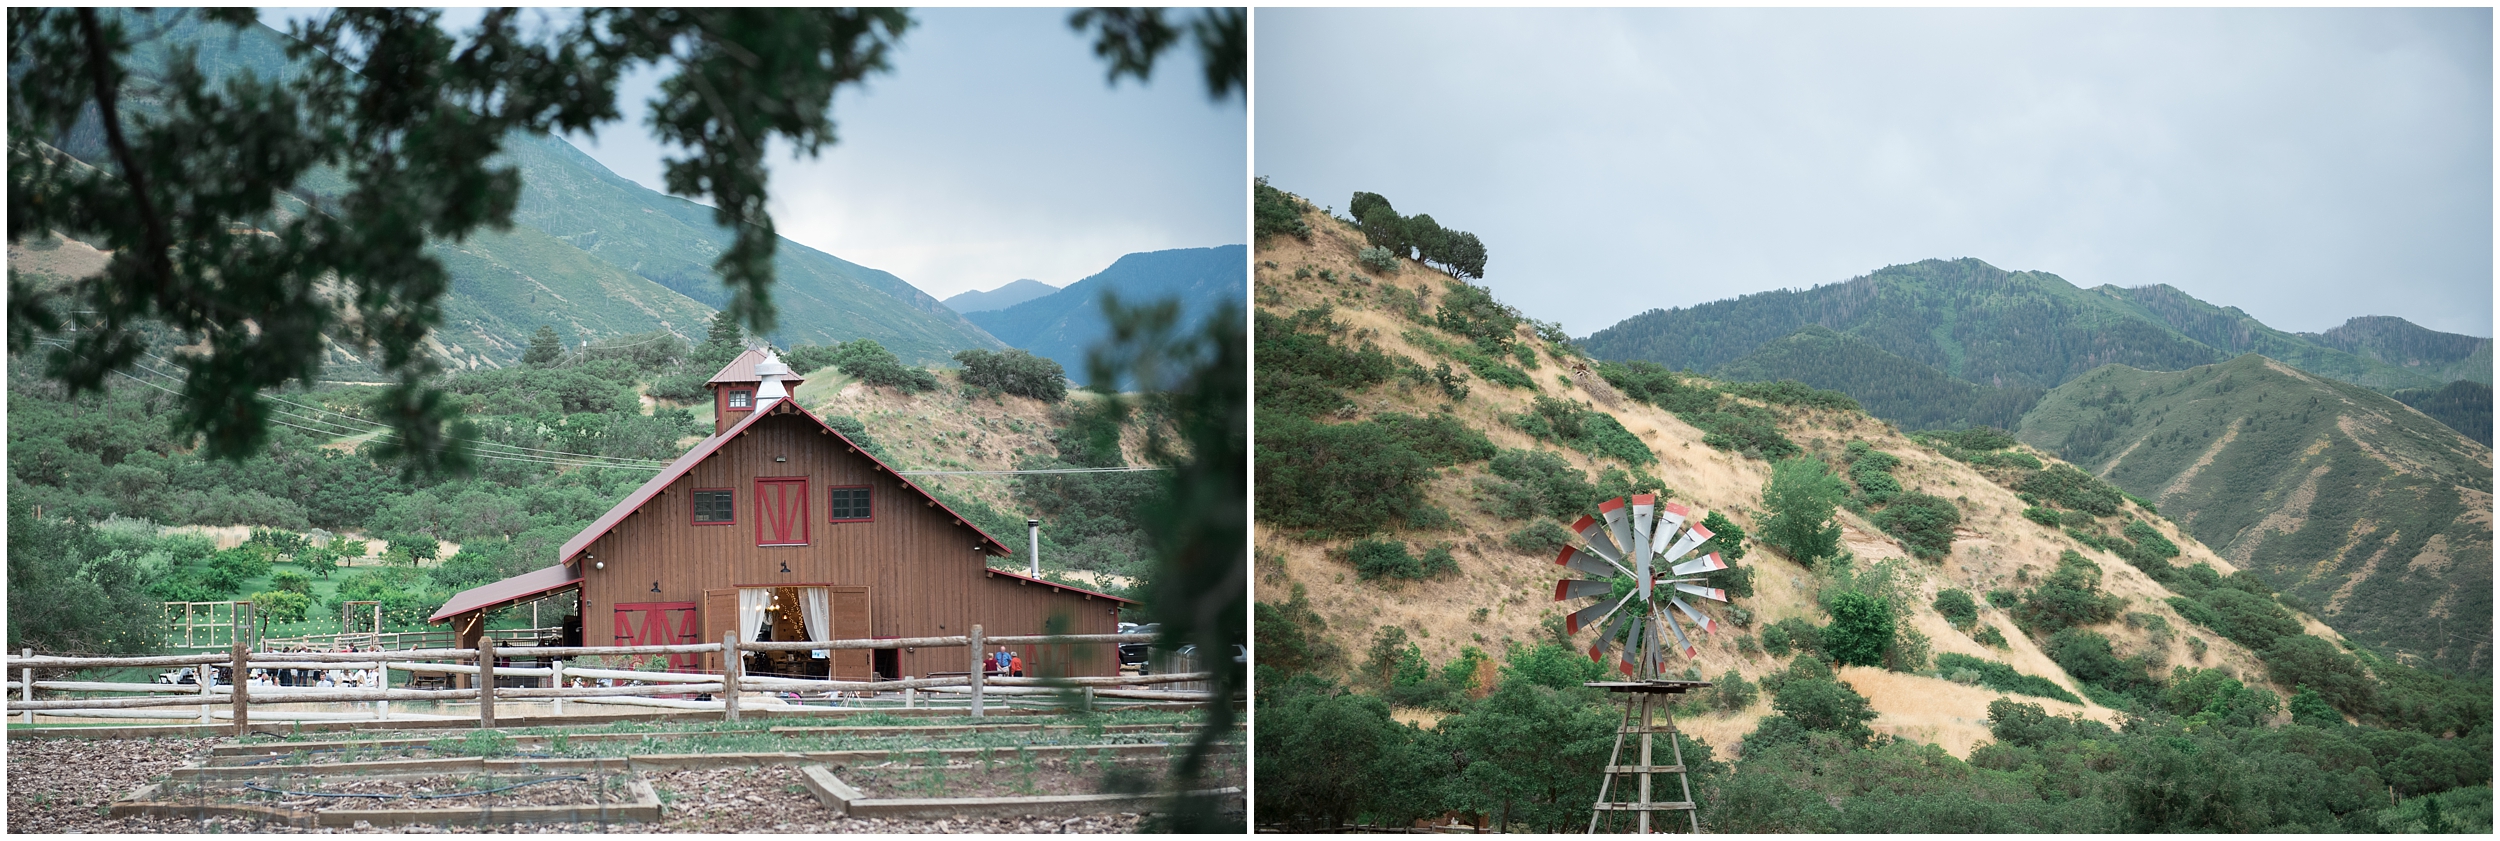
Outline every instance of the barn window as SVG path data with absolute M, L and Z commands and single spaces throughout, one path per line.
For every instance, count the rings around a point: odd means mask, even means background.
M 735 523 L 733 491 L 729 489 L 699 489 L 692 492 L 692 523 L 704 525 L 722 525 Z
M 752 404 L 752 394 L 750 390 L 739 389 L 728 391 L 727 408 L 735 410 L 751 409 Z
M 829 520 L 837 522 L 848 521 L 871 521 L 870 490 L 868 486 L 847 487 L 835 487 L 830 490 Z
M 787 478 L 758 478 L 755 483 L 756 537 L 758 546 L 801 546 L 809 543 L 809 526 L 807 514 L 807 479 L 803 477 Z

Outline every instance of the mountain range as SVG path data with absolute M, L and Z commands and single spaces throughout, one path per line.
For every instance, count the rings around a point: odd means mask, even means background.
M 1131 306 L 1167 298 L 1181 300 L 1180 325 L 1189 330 L 1228 301 L 1239 304 L 1245 301 L 1247 281 L 1247 246 L 1241 245 L 1206 247 L 1127 254 L 1105 269 L 1060 290 L 999 309 L 971 312 L 964 317 L 1007 344 L 1059 362 L 1075 379 L 1084 379 L 1086 349 L 1110 334 L 1110 326 L 1101 306 L 1110 295 Z
M 1033 279 L 1019 279 L 990 290 L 970 290 L 944 299 L 943 303 L 958 313 L 971 313 L 1005 308 L 1056 292 L 1059 288 Z
M 1582 340 L 1596 359 L 1648 361 L 1735 381 L 1793 380 L 1850 395 L 1870 413 L 1906 429 L 2002 428 L 2159 507 L 2198 539 L 2353 638 L 2465 673 L 2490 672 L 2491 449 L 2491 339 L 2432 331 L 2395 317 L 2363 316 L 2320 334 L 2272 329 L 2238 308 L 2211 304 L 2170 286 L 2080 288 L 2047 272 L 2007 271 L 1967 257 L 1891 266 L 1839 284 L 1770 292 L 1634 316 Z
M 704 205 L 648 189 L 613 173 L 559 137 L 517 134 L 507 139 L 500 158 L 518 166 L 525 184 L 512 229 L 434 243 L 431 250 L 452 274 L 452 289 L 441 302 L 445 318 L 434 335 L 438 353 L 458 367 L 495 366 L 517 360 L 538 324 L 551 324 L 566 343 L 663 329 L 699 342 L 709 318 L 727 299 L 710 264 L 732 238 Z M 778 328 L 766 337 L 783 346 L 872 337 L 910 363 L 938 363 L 967 348 L 997 349 L 1006 346 L 941 302 L 890 273 L 865 267 L 784 238 L 777 243 L 773 297 L 779 312 Z M 199 68 L 212 80 L 246 72 L 282 79 L 298 72 L 285 54 L 289 36 L 261 25 L 238 30 L 189 16 L 122 14 L 137 43 L 125 60 L 130 74 L 120 102 L 134 118 L 160 111 L 169 58 L 178 49 L 196 49 Z M 314 171 L 281 206 L 281 214 L 309 212 L 343 187 L 334 171 Z M 103 160 L 100 131 L 92 117 L 58 140 L 61 150 L 84 161 Z M 368 365 L 340 348 L 328 362 L 330 378 L 353 378 Z

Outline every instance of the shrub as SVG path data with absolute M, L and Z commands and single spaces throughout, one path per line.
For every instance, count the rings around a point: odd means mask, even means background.
M 2098 591 L 2101 573 L 2097 566 L 2079 554 L 2070 550 L 2061 554 L 2059 565 L 2049 578 L 2026 592 L 2021 604 L 2014 612 L 2016 622 L 2036 637 L 2054 634 L 2069 627 L 2096 625 L 2115 619 L 2124 600 Z
M 1866 723 L 1877 717 L 1867 700 L 1848 685 L 1830 677 L 1827 671 L 1821 676 L 1793 675 L 1780 680 L 1773 690 L 1775 697 L 1773 707 L 1804 730 L 1836 734 L 1861 747 L 1874 735 Z M 1813 663 L 1810 658 L 1800 658 L 1798 664 Z
M 1715 681 L 1712 689 L 1711 704 L 1718 709 L 1732 711 L 1742 710 L 1751 706 L 1759 696 L 1759 688 L 1745 679 L 1738 671 L 1731 669 Z
M 1273 416 L 1262 412 L 1262 425 L 1255 439 L 1255 509 L 1259 519 L 1292 529 L 1313 529 L 1335 534 L 1367 534 L 1426 509 L 1420 484 L 1433 474 L 1431 461 L 1404 444 L 1386 427 L 1369 423 L 1329 425 L 1302 418 Z
M 2047 698 L 2080 704 L 2081 700 L 2052 681 L 2038 676 L 2022 674 L 2007 664 L 1954 653 L 1945 653 L 1937 656 L 1936 663 L 1938 670 L 1949 673 L 1967 671 L 1974 675 L 1978 684 L 2001 691 Z
M 2038 471 L 2023 480 L 2017 490 L 2055 503 L 2061 506 L 2095 516 L 2110 516 L 2117 513 L 2123 496 L 2118 490 L 2104 482 L 2071 466 L 2060 464 Z
M 904 366 L 898 357 L 873 339 L 862 338 L 842 343 L 835 356 L 835 364 L 843 373 L 854 376 L 871 385 L 894 388 L 907 394 L 933 390 L 938 385 L 934 375 L 924 369 Z
M 1384 274 L 1395 274 L 1400 270 L 1399 256 L 1388 248 L 1374 246 L 1365 248 L 1360 251 L 1357 258 L 1358 262 L 1367 267 Z
M 1426 551 L 1420 560 L 1421 577 L 1432 578 L 1456 574 L 1458 569 L 1452 553 L 1452 546 L 1444 542 Z
M 2063 524 L 2058 511 L 2053 509 L 2033 506 L 2024 508 L 2022 514 L 2025 518 L 2041 525 L 2053 528 L 2058 528 Z
M 2280 637 L 2259 654 L 2278 683 L 2311 687 L 2337 709 L 2357 714 L 2374 711 L 2376 707 L 2376 686 L 2358 660 L 2325 640 L 2298 632 Z
M 1504 450 L 1489 461 L 1488 470 L 1498 481 L 1481 481 L 1477 488 L 1485 493 L 1488 512 L 1510 519 L 1525 519 L 1540 515 L 1561 518 L 1585 513 L 1598 503 L 1597 489 L 1587 481 L 1586 475 L 1557 454 L 1538 450 Z
M 2001 610 L 2011 610 L 2020 604 L 2020 597 L 2010 590 L 1998 589 L 1989 591 L 1985 597 L 1991 605 Z
M 1966 629 L 1977 620 L 1977 606 L 1966 591 L 1958 589 L 1945 589 L 1940 591 L 1931 606 L 1954 627 L 1960 629 Z
M 1553 555 L 1572 540 L 1572 535 L 1562 527 L 1549 520 L 1537 520 L 1508 535 L 1505 540 L 1506 545 L 1513 550 L 1530 555 Z
M 1791 616 L 1764 627 L 1761 633 L 1761 639 L 1764 650 L 1776 658 L 1787 658 L 1794 650 L 1814 655 L 1820 652 L 1820 630 L 1804 620 Z
M 1867 666 L 1882 665 L 1893 638 L 1894 620 L 1891 605 L 1879 598 L 1854 591 L 1843 591 L 1833 595 L 1828 606 L 1834 622 L 1822 630 L 1821 639 L 1823 649 L 1838 663 Z
M 2057 717 L 2048 715 L 2040 705 L 2000 699 L 1991 703 L 1988 708 L 1991 734 L 2001 742 L 2025 747 L 2038 748 L 2053 742 L 2063 742 L 2083 738 L 2107 737 L 2111 735 L 2106 725 L 2081 716 Z
M 1415 580 L 1425 577 L 1425 569 L 1421 561 L 1409 553 L 1407 545 L 1399 541 L 1382 538 L 1368 538 L 1347 546 L 1338 552 L 1340 557 L 1353 566 L 1363 581 L 1384 578 Z
M 1974 640 L 1994 648 L 2003 649 L 2008 648 L 2008 642 L 1999 630 L 1992 625 L 1979 625 L 1976 632 L 1972 635 Z
M 1954 532 L 1961 520 L 1960 512 L 1953 502 L 1927 494 L 1911 492 L 1899 496 L 1873 518 L 1880 528 L 1901 539 L 1914 556 L 1930 560 L 1940 559 L 1950 554 Z
M 965 384 L 974 388 L 1032 398 L 1055 405 L 1063 400 L 1067 390 L 1065 371 L 1058 362 L 1018 349 L 1001 352 L 972 349 L 957 353 L 953 358 L 965 367 L 960 377 Z
M 1437 465 L 1447 466 L 1493 458 L 1498 451 L 1494 444 L 1483 434 L 1451 415 L 1445 414 L 1411 415 L 1384 412 L 1368 421 L 1386 428 L 1393 438 Z
M 1928 433 L 1932 437 L 1944 440 L 1962 449 L 1980 452 L 1986 452 L 2010 448 L 2019 443 L 2011 433 L 1993 427 L 1976 426 L 1953 432 Z

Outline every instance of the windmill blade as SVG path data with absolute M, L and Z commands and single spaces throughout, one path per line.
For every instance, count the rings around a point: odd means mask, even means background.
M 1681 557 L 1715 535 L 1701 524 L 1692 524 L 1673 545 L 1660 554 L 1670 561 Z
M 1654 495 L 1641 494 L 1633 497 L 1632 513 L 1632 538 L 1633 556 L 1636 560 L 1635 578 L 1640 599 L 1646 600 L 1650 598 L 1652 591 L 1651 559 L 1650 554 L 1652 518 L 1654 506 Z
M 1728 565 L 1721 559 L 1719 554 L 1714 552 L 1706 556 L 1671 567 L 1669 573 L 1680 576 L 1726 569 Z
M 1629 617 L 1630 629 L 1619 665 L 1618 670 L 1627 676 L 1637 677 L 1638 672 L 1637 658 L 1641 656 L 1639 651 L 1643 628 L 1643 617 L 1636 614 Z
M 1566 615 L 1566 634 L 1575 635 L 1581 629 L 1595 625 L 1622 606 L 1629 598 L 1628 593 L 1626 599 L 1610 603 L 1603 601 Z
M 1692 621 L 1705 632 L 1716 634 L 1716 626 L 1714 621 L 1681 598 L 1670 598 L 1670 604 Z
M 1728 601 L 1725 593 L 1722 589 L 1700 586 L 1691 583 L 1675 582 L 1674 587 L 1677 591 L 1694 596 L 1724 603 Z
M 1629 571 L 1623 569 L 1620 565 L 1589 553 L 1583 553 L 1577 547 L 1566 545 L 1561 551 L 1556 564 L 1590 575 L 1599 576 L 1628 575 Z
M 1664 503 L 1659 506 L 1658 520 L 1653 541 L 1653 546 L 1664 542 L 1686 523 L 1690 516 L 1690 510 L 1684 506 L 1673 503 Z
M 1593 662 L 1603 663 L 1606 651 L 1616 642 L 1625 623 L 1633 613 L 1630 611 L 1616 610 L 1607 620 L 1590 649 L 1590 655 Z M 1628 594 L 1625 603 L 1629 602 Z M 1615 606 L 1620 608 L 1622 603 Z
M 1594 553 L 1615 564 L 1621 565 L 1623 561 L 1622 553 L 1615 543 L 1611 542 L 1604 524 L 1595 518 L 1587 515 L 1583 515 L 1573 524 L 1572 529 L 1588 546 Z
M 1564 579 L 1558 582 L 1554 600 L 1558 601 L 1607 595 L 1612 592 L 1613 580 Z
M 1697 659 L 1698 651 L 1686 638 L 1679 625 L 1673 622 L 1670 615 L 1669 628 L 1673 632 L 1679 648 L 1687 659 Z
M 1626 502 L 1622 497 L 1616 497 L 1600 504 L 1600 513 L 1613 540 L 1613 546 L 1627 548 L 1632 545 L 1631 533 Z

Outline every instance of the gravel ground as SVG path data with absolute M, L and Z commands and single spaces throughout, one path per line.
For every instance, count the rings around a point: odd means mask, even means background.
M 361 832 L 385 833 L 462 832 L 579 834 L 605 831 L 689 833 L 978 833 L 998 834 L 1119 833 L 1140 831 L 1144 817 L 1127 813 L 1065 818 L 967 818 L 947 820 L 885 820 L 835 818 L 799 785 L 796 768 L 681 770 L 646 774 L 656 789 L 667 791 L 663 822 L 656 824 L 534 824 L 477 828 L 404 827 L 304 830 L 248 820 L 139 818 L 111 819 L 100 816 L 101 806 L 176 767 L 196 761 L 221 739 L 165 739 L 143 741 L 85 740 L 26 740 L 7 742 L 9 833 L 74 833 Z

